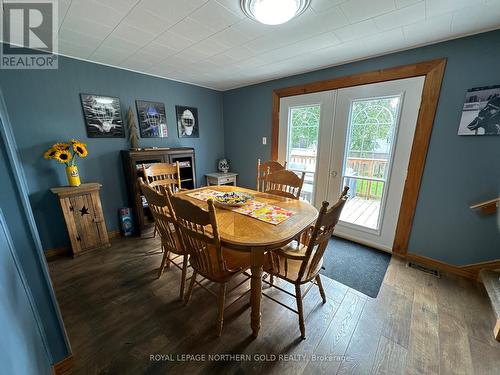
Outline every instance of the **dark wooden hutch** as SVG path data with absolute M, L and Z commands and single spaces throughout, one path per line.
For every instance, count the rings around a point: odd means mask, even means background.
M 143 176 L 143 166 L 148 167 L 148 165 L 155 163 L 174 163 L 178 161 L 180 165 L 181 184 L 182 188 L 191 189 L 196 187 L 195 153 L 193 148 L 158 148 L 154 149 L 145 149 L 134 151 L 125 150 L 121 151 L 128 191 L 129 205 L 132 209 L 134 218 L 134 230 L 137 235 L 141 235 L 141 232 L 152 223 L 152 217 L 147 206 L 147 203 L 141 193 L 138 185 L 137 178 Z

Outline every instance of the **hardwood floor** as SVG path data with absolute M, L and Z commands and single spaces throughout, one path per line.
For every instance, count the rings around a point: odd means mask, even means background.
M 262 304 L 262 327 L 258 339 L 251 340 L 249 294 L 226 310 L 222 337 L 216 338 L 215 331 L 216 299 L 201 288 L 196 288 L 190 303 L 186 307 L 178 298 L 179 270 L 174 267 L 167 269 L 161 279 L 157 279 L 157 270 L 161 261 L 158 239 L 113 239 L 111 248 L 97 251 L 75 259 L 59 258 L 48 263 L 74 355 L 76 374 L 191 374 L 195 373 L 244 374 L 248 373 L 275 374 L 498 374 L 500 367 L 500 344 L 492 338 L 494 316 L 482 286 L 465 279 L 449 276 L 440 279 L 406 267 L 402 261 L 393 256 L 378 298 L 372 299 L 331 279 L 322 277 L 328 301 L 323 306 L 317 288 L 313 288 L 304 301 L 307 340 L 301 341 L 297 315 L 264 297 Z M 266 292 L 293 306 L 293 298 L 269 288 Z M 219 360 L 209 360 L 209 355 L 219 355 Z M 228 295 L 228 304 L 237 297 Z M 248 283 L 238 289 L 248 288 Z

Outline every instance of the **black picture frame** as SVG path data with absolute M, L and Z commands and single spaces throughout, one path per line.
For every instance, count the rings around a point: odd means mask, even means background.
M 108 96 L 82 93 L 80 96 L 85 123 L 87 135 L 90 138 L 124 138 L 125 134 L 124 130 L 120 103 L 119 98 Z
M 196 107 L 176 105 L 176 111 L 177 129 L 179 138 L 199 138 L 199 128 L 198 111 Z
M 136 100 L 136 106 L 139 123 L 139 129 L 141 138 L 167 138 L 168 136 L 167 121 L 165 109 L 165 105 L 163 103 L 143 100 Z
M 467 136 L 500 135 L 500 85 L 493 85 L 495 86 L 478 87 L 467 90 L 465 97 L 458 131 L 458 135 Z

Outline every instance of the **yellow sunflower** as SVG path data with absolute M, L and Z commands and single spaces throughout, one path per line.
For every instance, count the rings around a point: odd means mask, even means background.
M 84 158 L 88 155 L 88 150 L 87 152 L 86 144 L 80 142 L 75 140 L 72 140 L 72 144 L 73 150 L 79 157 Z
M 48 160 L 53 159 L 57 150 L 52 147 L 43 154 L 43 157 Z
M 63 163 L 67 163 L 72 160 L 72 155 L 70 151 L 66 150 L 57 150 L 53 158 L 63 165 Z
M 68 143 L 57 143 L 52 146 L 52 148 L 55 150 L 69 150 L 70 146 L 70 144 Z

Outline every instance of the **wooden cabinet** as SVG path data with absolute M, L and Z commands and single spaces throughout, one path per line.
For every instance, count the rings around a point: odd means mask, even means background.
M 147 166 L 154 163 L 174 163 L 178 161 L 180 165 L 181 184 L 182 188 L 191 189 L 196 188 L 195 153 L 193 148 L 163 148 L 159 149 L 149 149 L 134 151 L 126 150 L 122 151 L 122 158 L 126 179 L 129 201 L 129 205 L 132 209 L 134 218 L 134 231 L 136 235 L 140 235 L 142 231 L 152 223 L 152 217 L 146 202 L 140 191 L 137 181 L 138 177 L 143 177 L 143 166 Z
M 80 255 L 87 251 L 110 246 L 107 230 L 104 219 L 99 193 L 101 185 L 98 183 L 86 183 L 76 187 L 58 187 L 49 189 L 57 195 L 62 209 L 71 243 L 72 253 L 73 257 Z

